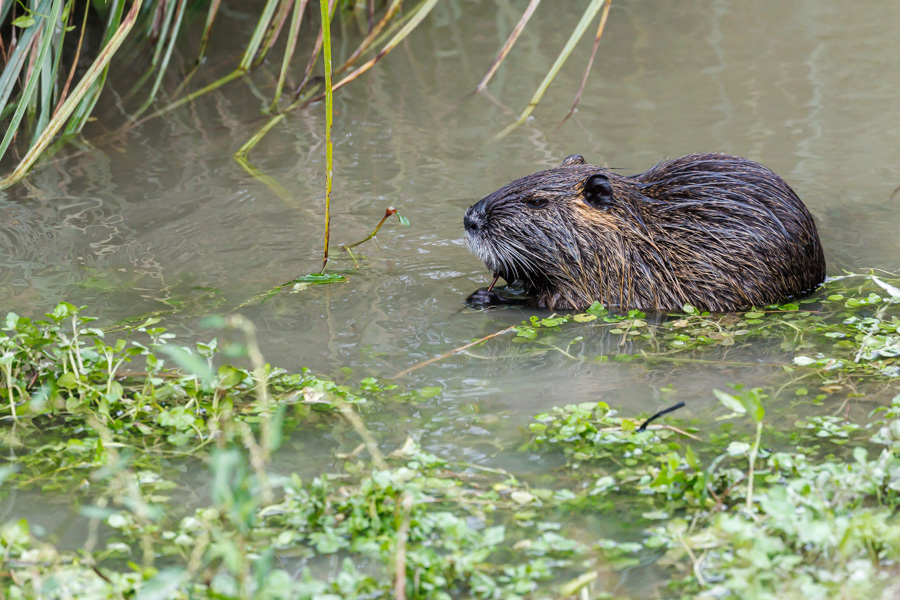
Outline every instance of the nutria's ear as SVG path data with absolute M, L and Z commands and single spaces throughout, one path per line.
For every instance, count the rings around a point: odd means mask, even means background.
M 580 155 L 575 154 L 569 156 L 564 159 L 560 166 L 562 167 L 574 165 L 586 164 L 585 159 Z
M 583 195 L 585 203 L 596 208 L 607 208 L 613 201 L 613 191 L 612 186 L 607 176 L 601 173 L 590 175 L 584 182 L 583 187 Z

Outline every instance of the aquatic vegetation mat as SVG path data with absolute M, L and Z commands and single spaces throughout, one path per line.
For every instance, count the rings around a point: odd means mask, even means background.
M 41 516 L 8 517 L 0 526 L 0 592 L 8 598 L 748 598 L 876 598 L 896 595 L 900 541 L 900 395 L 896 386 L 899 282 L 886 276 L 860 275 L 832 280 L 815 298 L 735 315 L 708 315 L 686 306 L 683 314 L 657 320 L 642 314 L 613 315 L 598 306 L 587 313 L 532 317 L 515 329 L 482 345 L 506 343 L 504 360 L 540 352 L 562 352 L 574 361 L 630 361 L 637 368 L 682 368 L 693 360 L 727 363 L 742 344 L 768 344 L 779 376 L 762 385 L 708 390 L 705 397 L 721 406 L 710 419 L 685 420 L 677 410 L 639 428 L 646 416 L 622 417 L 610 401 L 560 406 L 537 415 L 500 453 L 524 455 L 539 468 L 521 472 L 493 464 L 473 464 L 429 449 L 429 405 L 441 388 L 408 389 L 393 380 L 330 378 L 272 368 L 262 357 L 252 323 L 237 315 L 207 320 L 223 340 L 184 347 L 154 318 L 112 335 L 72 305 L 62 303 L 42 321 L 7 314 L 0 335 L 0 439 L 5 448 L 0 473 L 7 515 L 27 513 L 23 499 L 37 493 L 62 497 L 84 533 L 77 543 L 57 538 Z M 788 395 L 814 408 L 798 419 L 785 419 L 776 400 Z M 615 344 L 583 346 L 598 330 Z

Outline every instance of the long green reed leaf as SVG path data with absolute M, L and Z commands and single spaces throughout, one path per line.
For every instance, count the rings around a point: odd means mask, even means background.
M 59 92 L 57 104 L 54 112 L 58 111 L 66 98 L 77 68 L 81 53 L 85 32 L 87 28 L 87 20 L 89 13 L 89 6 L 85 5 L 84 13 L 77 46 L 66 81 L 62 88 Z M 60 46 L 62 49 L 62 42 Z
M 528 104 L 517 120 L 495 136 L 493 142 L 507 135 L 526 121 L 542 98 L 551 83 L 592 21 L 595 17 L 606 0 L 592 0 L 575 29 L 570 36 L 566 44 Z
M 63 131 L 63 137 L 71 137 L 81 132 L 89 119 L 104 87 L 108 71 L 108 63 L 101 71 L 98 77 L 87 90 L 83 99 L 76 105 L 70 118 Z M 108 16 L 106 30 L 101 47 L 106 47 L 119 30 L 122 21 L 125 3 L 117 0 L 113 4 Z
M 333 166 L 332 126 L 333 120 L 332 58 L 331 54 L 330 13 L 327 1 L 320 0 L 320 8 L 322 24 L 323 42 L 323 58 L 325 74 L 325 94 L 326 104 L 325 108 L 326 126 L 325 136 L 326 140 L 326 176 L 325 217 L 324 252 L 323 258 L 322 271 L 324 273 L 328 258 L 330 231 L 330 201 L 332 188 Z
M 218 12 L 222 0 L 212 0 L 210 3 L 197 57 L 183 78 L 181 82 L 172 93 L 172 97 L 179 97 L 183 91 L 197 72 L 205 56 L 208 45 L 212 27 Z
M 180 30 L 187 0 L 178 0 L 171 34 L 155 80 L 148 97 L 132 118 L 136 118 L 144 112 L 152 104 L 155 99 L 166 71 Z
M 313 50 L 310 55 L 301 83 L 297 87 L 294 93 L 295 103 L 297 98 L 301 96 L 306 85 L 308 83 L 313 69 L 318 60 L 318 57 L 321 51 L 323 40 L 323 31 L 320 26 L 314 46 Z M 329 0 L 329 14 L 334 16 L 334 8 L 336 4 L 336 0 Z M 288 111 L 296 105 L 292 104 L 288 107 Z
M 62 0 L 52 0 L 52 6 L 48 9 L 34 15 L 41 20 L 28 29 L 35 28 L 39 30 L 34 33 L 38 35 L 39 48 L 32 72 L 28 77 L 20 95 L 19 103 L 11 119 L 10 124 L 0 144 L 0 160 L 4 156 L 17 131 L 22 118 L 40 79 L 40 72 L 44 67 L 49 68 L 49 63 L 44 60 L 49 58 L 48 54 L 54 35 L 54 28 L 59 20 L 63 4 Z
M 258 67 L 265 59 L 269 51 L 277 40 L 285 22 L 290 8 L 294 0 L 281 0 L 278 10 L 271 22 L 267 30 L 264 38 L 261 44 L 261 49 L 258 53 L 253 63 L 253 68 Z
M 0 76 L 0 112 L 3 112 L 16 85 L 22 68 L 29 54 L 34 36 L 40 31 L 40 25 L 36 23 L 24 30 L 18 42 Z M 53 0 L 44 0 L 36 9 L 42 14 L 46 14 L 50 10 Z
M 439 0 L 423 0 L 417 8 L 415 13 L 393 38 L 381 49 L 377 55 L 353 71 L 335 84 L 332 91 L 336 91 L 354 80 L 367 71 L 379 61 L 383 58 L 414 30 L 436 5 Z M 320 94 L 307 101 L 304 105 L 321 100 L 326 96 L 324 94 Z
M 48 96 L 48 100 L 51 105 L 55 102 L 58 102 L 60 91 L 58 88 L 63 61 L 63 52 L 66 36 L 70 29 L 69 25 L 74 19 L 76 0 L 65 0 L 58 35 L 54 40 L 55 54 L 51 68 L 51 92 Z M 49 106 L 48 108 L 48 119 L 51 115 Z
M 238 68 L 245 73 L 250 69 L 254 59 L 278 4 L 278 0 L 268 0 L 264 8 L 250 41 L 244 53 Z
M 174 19 L 178 2 L 166 0 L 159 0 L 159 4 L 155 10 L 155 14 L 162 14 L 161 20 L 157 24 L 157 18 L 148 19 L 151 23 L 146 34 L 152 39 L 156 39 L 154 52 L 149 64 L 139 79 L 131 86 L 131 90 L 126 94 L 125 99 L 127 100 L 134 96 L 144 85 L 156 70 L 169 38 L 169 30 Z M 135 111 L 138 115 L 145 110 L 145 106 Z M 157 32 L 157 27 L 161 22 L 161 29 Z M 145 104 L 150 105 L 145 98 Z
M 175 101 L 137 122 L 139 124 L 149 119 L 161 116 L 212 91 L 221 87 L 247 73 L 258 50 L 279 0 L 269 0 L 265 6 L 264 11 L 257 24 L 250 42 L 243 55 L 239 65 L 235 70 L 221 78 Z
M 53 68 L 55 58 L 51 56 L 51 52 L 47 52 L 43 57 L 40 63 L 35 65 L 35 70 L 39 70 L 37 74 L 33 74 L 32 77 L 39 77 L 39 92 L 34 95 L 37 115 L 37 119 L 33 129 L 33 137 L 31 144 L 36 140 L 39 131 L 43 130 L 49 120 L 52 98 L 52 91 L 55 78 L 55 72 Z
M 153 56 L 150 63 L 150 70 L 155 69 L 158 65 L 164 49 L 166 40 L 169 39 L 169 33 L 176 11 L 179 6 L 183 5 L 183 1 L 177 2 L 164 0 L 165 7 L 165 11 L 162 24 L 162 29 L 159 34 Z
M 14 0 L 0 0 L 0 23 L 4 22 L 9 11 L 15 3 Z
M 350 68 L 355 62 L 373 43 L 389 21 L 391 21 L 400 9 L 402 5 L 403 0 L 393 0 L 378 23 L 370 29 L 369 33 L 360 45 L 351 55 L 339 68 L 335 70 L 335 74 L 339 74 Z
M 76 107 L 84 98 L 89 89 L 98 79 L 105 70 L 113 56 L 127 37 L 132 28 L 139 13 L 143 0 L 134 0 L 130 10 L 110 39 L 109 43 L 101 50 L 94 62 L 73 90 L 71 95 L 56 112 L 39 138 L 32 146 L 11 174 L 0 180 L 0 189 L 4 189 L 21 180 L 47 147 L 72 114 Z
M 212 0 L 208 11 L 197 59 L 197 64 L 201 63 L 205 54 L 208 44 L 213 23 L 217 15 L 222 0 Z
M 301 25 L 303 12 L 309 0 L 294 0 L 294 7 L 287 45 L 286 46 L 279 76 L 270 110 L 273 111 L 277 109 L 284 87 L 290 62 L 295 51 Z
M 334 91 L 345 85 L 364 73 L 385 56 L 405 38 L 425 17 L 439 0 L 423 0 L 415 9 L 403 18 L 408 19 L 401 29 L 382 49 L 378 54 L 332 87 Z M 236 155 L 245 155 L 260 142 L 262 138 L 280 119 L 280 115 L 271 120 L 243 145 Z M 296 99 L 283 109 L 282 114 L 300 107 L 305 107 L 312 103 L 326 98 L 326 93 L 316 95 L 314 91 Z

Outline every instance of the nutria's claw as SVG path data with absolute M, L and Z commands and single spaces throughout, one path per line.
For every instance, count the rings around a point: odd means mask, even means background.
M 511 304 L 510 300 L 502 296 L 495 291 L 485 288 L 480 288 L 469 296 L 465 301 L 466 305 L 473 308 L 487 308 L 499 305 L 506 305 Z

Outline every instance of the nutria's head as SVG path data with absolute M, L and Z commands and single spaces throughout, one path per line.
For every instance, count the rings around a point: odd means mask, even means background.
M 579 260 L 579 248 L 572 238 L 573 218 L 588 218 L 588 214 L 576 217 L 579 212 L 609 212 L 612 189 L 608 177 L 608 171 L 587 165 L 581 155 L 574 155 L 565 159 L 560 167 L 532 174 L 517 180 L 488 196 L 467 210 L 463 219 L 467 245 L 490 269 L 508 281 L 520 280 L 531 286 L 544 286 L 551 275 L 547 273 L 548 263 L 564 262 L 573 265 Z
M 559 167 L 523 177 L 481 200 L 465 212 L 464 223 L 467 245 L 492 271 L 509 281 L 520 280 L 536 306 L 548 308 L 586 308 L 595 300 L 618 307 L 677 309 L 688 303 L 701 308 L 724 310 L 776 302 L 811 289 L 824 279 L 824 260 L 812 217 L 787 184 L 774 173 L 753 161 L 724 155 L 691 155 L 660 164 L 644 174 L 628 177 L 588 164 L 578 155 L 567 157 Z

